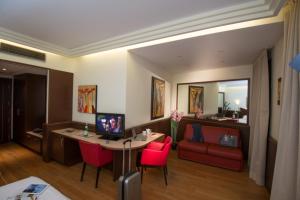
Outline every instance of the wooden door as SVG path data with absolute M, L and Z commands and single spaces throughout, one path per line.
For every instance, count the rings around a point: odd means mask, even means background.
M 12 94 L 12 80 L 7 78 L 0 78 L 0 143 L 5 143 L 10 141 L 11 139 L 11 119 L 12 121 L 11 110 L 12 102 L 11 98 Z
M 24 140 L 25 126 L 25 102 L 26 88 L 26 84 L 25 80 L 15 78 L 14 81 L 14 119 L 13 128 L 14 140 L 18 142 L 22 143 L 22 140 Z

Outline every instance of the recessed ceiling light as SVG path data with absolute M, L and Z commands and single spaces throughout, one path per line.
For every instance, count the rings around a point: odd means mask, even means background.
M 7 71 L 7 69 L 6 68 L 2 68 L 2 71 Z

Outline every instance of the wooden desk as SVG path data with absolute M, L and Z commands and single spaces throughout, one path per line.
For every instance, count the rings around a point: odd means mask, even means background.
M 54 130 L 51 132 L 76 140 L 80 140 L 92 143 L 101 145 L 102 147 L 113 151 L 113 180 L 117 180 L 122 173 L 122 169 L 123 143 L 126 139 L 120 139 L 116 141 L 110 140 L 99 139 L 99 135 L 97 135 L 93 132 L 88 132 L 88 137 L 84 137 L 83 134 L 83 130 L 76 129 L 72 128 L 63 128 L 65 129 Z M 132 161 L 131 165 L 133 170 L 135 168 L 136 160 L 136 156 L 138 151 L 146 146 L 151 142 L 159 139 L 163 137 L 165 135 L 161 133 L 152 133 L 151 136 L 148 136 L 146 141 L 139 141 L 133 140 L 131 145 L 132 149 L 131 155 L 132 157 Z M 128 171 L 128 151 L 126 151 L 126 162 L 125 171 Z M 130 149 L 129 148 L 129 144 L 126 145 L 126 150 Z

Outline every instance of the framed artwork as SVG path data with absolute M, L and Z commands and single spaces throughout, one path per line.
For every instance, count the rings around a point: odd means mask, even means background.
M 162 80 L 154 77 L 152 77 L 152 81 L 151 98 L 151 120 L 159 118 L 164 117 L 165 96 L 165 81 Z
M 278 78 L 277 83 L 277 105 L 280 105 L 281 101 L 281 97 L 280 99 L 281 95 L 281 88 L 282 78 L 280 78 L 282 77 Z
M 85 113 L 95 114 L 97 109 L 97 105 L 96 107 L 97 101 L 97 85 L 83 85 L 78 87 L 78 112 Z
M 196 86 L 189 86 L 188 104 L 188 113 L 191 114 L 195 114 L 199 108 L 203 111 L 204 99 L 204 87 Z

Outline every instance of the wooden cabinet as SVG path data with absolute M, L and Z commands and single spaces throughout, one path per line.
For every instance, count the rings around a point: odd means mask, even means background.
M 46 122 L 46 92 L 47 78 L 45 75 L 27 74 L 23 74 L 14 76 L 14 96 L 13 113 L 14 117 L 13 130 L 14 140 L 19 143 L 41 154 L 41 139 L 30 135 L 26 134 L 27 131 L 31 131 L 38 128 L 42 129 L 42 125 Z
M 51 158 L 56 161 L 62 164 L 68 165 L 72 165 L 82 161 L 80 150 L 79 146 L 78 141 L 68 138 L 65 137 L 61 135 L 51 132 L 50 137 L 51 137 L 50 150 Z
M 24 136 L 22 143 L 29 148 L 34 151 L 38 153 L 42 153 L 42 138 L 40 137 L 35 136 L 27 133 L 25 133 Z

